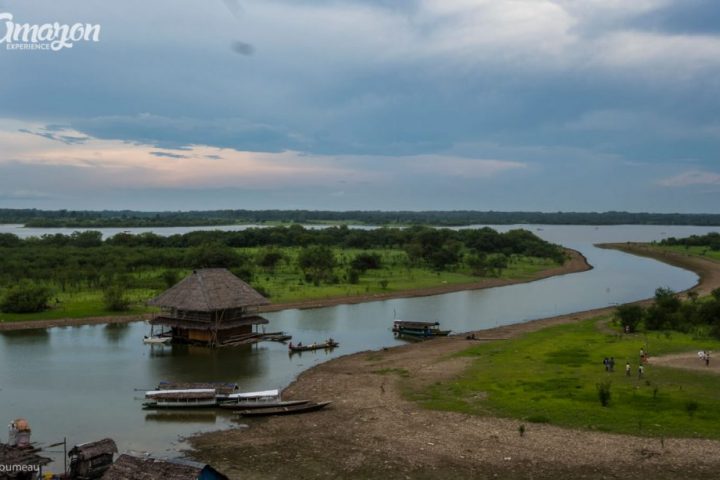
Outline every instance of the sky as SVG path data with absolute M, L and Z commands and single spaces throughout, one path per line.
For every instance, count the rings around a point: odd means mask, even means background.
M 6 16 L 0 23 L 0 208 L 182 210 L 237 209 L 418 210 L 646 211 L 657 212 L 720 213 L 720 2 L 709 0 L 249 0 L 167 1 L 0 0 L 0 13 L 10 13 L 14 24 L 100 25 L 97 41 L 81 40 L 57 51 L 11 49 Z

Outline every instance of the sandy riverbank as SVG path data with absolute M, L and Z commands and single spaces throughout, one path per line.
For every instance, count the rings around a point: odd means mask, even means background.
M 289 309 L 307 309 L 384 300 L 398 298 L 407 298 L 436 295 L 460 291 L 484 289 L 515 284 L 526 283 L 555 276 L 586 271 L 593 268 L 581 253 L 570 249 L 566 249 L 570 259 L 561 266 L 544 270 L 523 279 L 511 279 L 487 278 L 476 282 L 465 284 L 442 285 L 434 287 L 369 295 L 339 297 L 273 304 L 261 308 L 261 312 L 272 312 Z M 128 323 L 151 318 L 152 314 L 75 318 L 11 322 L 0 322 L 0 331 L 8 331 L 51 328 L 53 327 Z
M 715 478 L 720 467 L 720 442 L 695 439 L 654 439 L 567 429 L 541 424 L 528 424 L 524 437 L 518 436 L 519 421 L 425 410 L 403 398 L 402 388 L 420 388 L 424 385 L 453 378 L 467 366 L 468 359 L 451 355 L 468 347 L 469 342 L 462 337 L 451 337 L 374 352 L 359 353 L 327 362 L 303 373 L 285 392 L 286 398 L 310 398 L 335 402 L 329 410 L 301 416 L 279 417 L 250 422 L 250 428 L 198 435 L 191 440 L 193 457 L 212 464 L 233 478 L 474 478 L 539 479 L 572 478 L 597 479 L 620 478 L 686 479 Z M 697 272 L 701 279 L 695 290 L 706 293 L 720 286 L 720 263 L 700 258 L 652 252 L 639 245 L 604 246 L 645 255 Z M 509 338 L 549 326 L 611 313 L 614 308 L 604 308 L 478 332 L 480 337 Z

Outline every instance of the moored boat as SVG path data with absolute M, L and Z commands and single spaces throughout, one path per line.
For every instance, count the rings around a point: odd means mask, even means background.
M 168 336 L 145 336 L 143 340 L 143 343 L 148 344 L 169 344 L 172 340 L 172 338 Z
M 225 401 L 220 402 L 218 406 L 221 408 L 237 410 L 240 409 L 248 409 L 267 408 L 282 407 L 300 405 L 309 402 L 306 400 L 299 400 L 283 401 L 280 394 L 279 390 L 268 390 L 266 391 L 237 393 L 229 395 Z
M 324 349 L 331 349 L 335 348 L 339 346 L 339 342 L 332 339 L 328 339 L 327 341 L 320 343 L 315 343 L 304 345 L 301 343 L 294 345 L 291 342 L 289 345 L 289 350 L 291 353 Z
M 306 402 L 302 404 L 290 406 L 263 408 L 241 410 L 234 413 L 244 417 L 283 415 L 305 413 L 319 410 L 325 407 L 331 403 L 329 400 L 325 402 Z
M 441 330 L 439 322 L 426 322 L 408 321 L 394 320 L 392 330 L 396 335 L 403 336 L 409 336 L 419 338 L 427 338 L 439 336 L 446 336 L 450 334 L 452 330 Z
M 149 401 L 142 404 L 146 408 L 204 408 L 217 406 L 216 389 L 187 389 L 183 390 L 177 389 L 175 390 L 156 390 L 146 392 L 145 396 Z

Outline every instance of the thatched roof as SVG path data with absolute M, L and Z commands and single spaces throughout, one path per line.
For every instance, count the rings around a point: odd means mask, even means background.
M 226 476 L 221 474 L 208 465 L 182 460 L 164 460 L 149 458 L 139 458 L 124 454 L 104 473 L 103 480 L 196 480 L 203 474 L 203 478 L 215 478 L 221 480 L 228 480 Z
M 95 442 L 86 443 L 74 446 L 68 453 L 68 456 L 76 456 L 81 460 L 86 460 L 105 454 L 111 454 L 118 453 L 117 447 L 114 441 L 110 438 L 106 438 Z
M 51 459 L 39 456 L 40 449 L 33 447 L 16 447 L 0 443 L 0 465 L 15 465 L 42 466 L 46 465 L 51 462 Z M 6 479 L 13 479 L 27 474 L 24 472 L 18 472 L 6 471 L 1 473 L 0 478 Z
M 215 268 L 197 270 L 173 287 L 148 302 L 149 305 L 187 311 L 208 312 L 269 304 L 268 300 L 257 292 L 249 285 L 234 275 L 226 269 Z

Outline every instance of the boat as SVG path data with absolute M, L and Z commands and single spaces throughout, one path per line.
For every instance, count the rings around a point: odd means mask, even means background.
M 446 336 L 450 334 L 452 330 L 441 330 L 439 322 L 426 322 L 408 321 L 394 320 L 392 330 L 397 336 L 409 336 L 419 338 L 428 338 L 440 336 Z
M 261 340 L 270 341 L 285 342 L 292 339 L 292 335 L 286 334 L 283 332 L 279 332 L 277 333 L 272 333 L 264 334 Z
M 245 417 L 267 416 L 278 415 L 287 415 L 292 414 L 305 413 L 319 410 L 325 407 L 331 403 L 329 400 L 325 402 L 306 402 L 302 404 L 290 406 L 263 408 L 241 410 L 236 412 L 239 415 Z
M 237 383 L 222 382 L 183 382 L 161 381 L 156 388 L 156 390 L 186 390 L 211 389 L 215 391 L 216 399 L 220 400 L 224 400 L 239 390 L 239 387 Z
M 229 395 L 227 400 L 220 402 L 218 406 L 221 408 L 237 410 L 240 409 L 250 409 L 293 406 L 308 403 L 308 400 L 299 400 L 283 401 L 280 394 L 279 390 L 270 390 L 266 391 L 238 393 Z
M 217 406 L 216 389 L 186 389 L 184 390 L 176 389 L 174 390 L 156 390 L 146 392 L 145 396 L 149 401 L 142 404 L 146 408 L 204 408 Z
M 291 353 L 298 352 L 317 350 L 324 349 L 333 349 L 339 346 L 339 342 L 337 342 L 332 339 L 328 339 L 328 340 L 322 343 L 315 343 L 304 345 L 300 344 L 294 345 L 291 342 L 289 345 L 289 350 Z
M 143 343 L 148 344 L 167 344 L 171 342 L 172 340 L 173 339 L 169 336 L 144 336 Z

